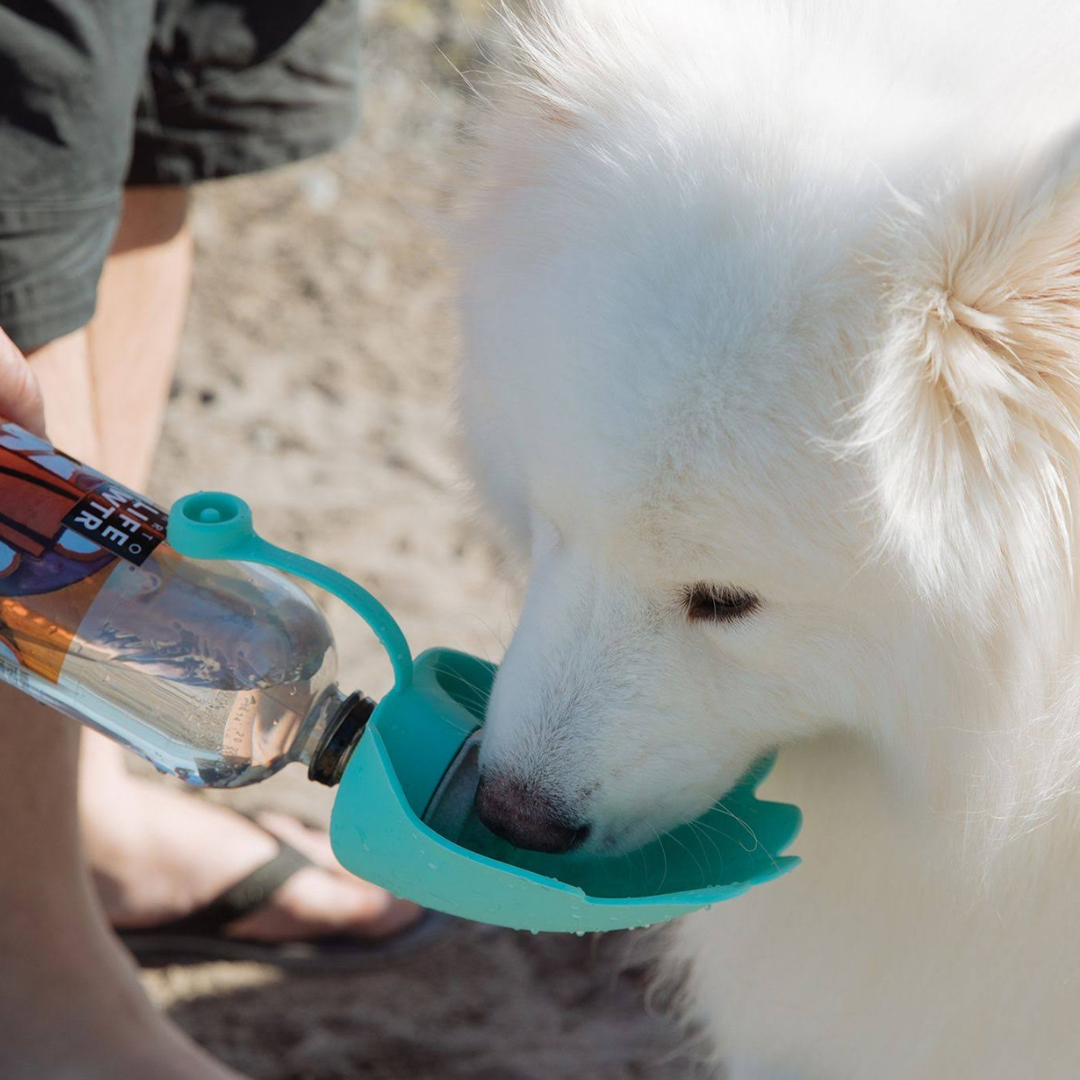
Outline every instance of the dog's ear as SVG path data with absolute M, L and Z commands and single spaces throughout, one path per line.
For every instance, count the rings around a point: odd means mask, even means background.
M 1080 191 L 1080 139 L 1073 137 L 1050 155 L 960 184 L 919 206 L 909 205 L 892 221 L 884 264 L 889 307 L 884 344 L 868 367 L 870 383 L 860 415 L 860 444 L 869 454 L 889 547 L 905 555 L 925 596 L 976 607 L 990 621 L 1005 589 L 1038 605 L 1040 590 L 1070 588 L 1080 506 Z

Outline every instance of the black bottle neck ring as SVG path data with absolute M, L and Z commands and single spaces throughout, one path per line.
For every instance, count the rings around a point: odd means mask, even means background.
M 340 781 L 353 750 L 361 737 L 376 706 L 375 701 L 356 691 L 343 701 L 329 721 L 324 734 L 309 765 L 308 774 L 309 779 L 329 786 L 336 786 Z

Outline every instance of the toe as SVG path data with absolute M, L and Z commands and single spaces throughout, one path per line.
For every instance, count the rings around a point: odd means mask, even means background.
M 327 833 L 307 827 L 295 819 L 280 813 L 267 812 L 258 816 L 259 824 L 309 858 L 314 865 L 298 872 L 285 883 L 264 906 L 230 926 L 230 935 L 268 940 L 310 939 L 344 935 L 369 940 L 385 938 L 405 930 L 421 917 L 423 909 L 343 870 L 333 854 Z
M 229 929 L 230 936 L 278 941 L 309 940 L 334 936 L 350 936 L 362 940 L 378 940 L 405 930 L 420 917 L 422 909 L 399 899 L 381 888 L 355 878 L 349 879 L 318 867 L 308 867 L 298 872 L 281 887 L 267 904 L 233 924 Z

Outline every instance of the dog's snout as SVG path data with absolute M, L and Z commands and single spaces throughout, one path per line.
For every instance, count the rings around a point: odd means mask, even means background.
M 518 847 L 551 854 L 567 852 L 585 841 L 590 826 L 572 823 L 550 799 L 508 776 L 482 776 L 476 793 L 476 807 L 479 818 L 490 831 Z

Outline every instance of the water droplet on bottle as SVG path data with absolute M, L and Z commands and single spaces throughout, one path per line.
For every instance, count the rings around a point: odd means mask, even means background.
M 428 862 L 427 865 L 429 869 L 434 870 L 438 870 L 438 865 L 433 862 Z

